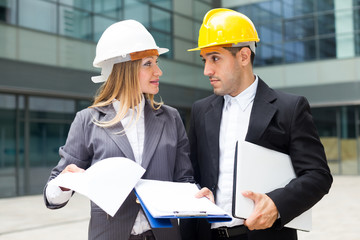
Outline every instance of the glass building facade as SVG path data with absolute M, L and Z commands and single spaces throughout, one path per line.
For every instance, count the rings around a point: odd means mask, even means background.
M 360 56 L 359 47 L 360 49 L 360 0 L 274 0 L 270 1 L 261 1 L 255 4 L 244 5 L 232 8 L 247 15 L 254 23 L 261 39 L 255 64 L 257 66 L 265 66 L 281 64 L 304 62 L 327 59 Z
M 201 24 L 203 15 L 214 6 L 211 0 L 188 0 L 184 1 L 162 0 L 0 0 L 0 67 L 2 74 L 0 81 L 0 197 L 8 197 L 41 193 L 51 170 L 59 160 L 58 150 L 65 142 L 69 128 L 76 112 L 89 106 L 98 86 L 90 83 L 90 77 L 98 74 L 98 69 L 92 68 L 96 43 L 105 29 L 111 24 L 124 19 L 134 19 L 139 21 L 151 32 L 159 46 L 172 50 L 161 56 L 160 66 L 164 71 L 163 80 L 160 87 L 160 95 L 165 103 L 177 107 L 186 125 L 192 102 L 211 93 L 205 86 L 209 83 L 201 79 L 202 65 L 198 54 L 187 53 L 186 49 L 192 48 L 196 43 L 198 30 Z
M 198 52 L 185 51 L 196 46 L 198 34 L 204 15 L 209 9 L 216 7 L 228 7 L 244 13 L 254 22 L 261 40 L 257 50 L 254 72 L 259 74 L 272 87 L 306 96 L 311 104 L 313 116 L 326 152 L 333 174 L 360 175 L 360 73 L 357 69 L 360 64 L 360 0 L 224 0 L 220 1 L 212 0 L 0 0 L 0 69 L 2 74 L 0 78 L 0 198 L 41 193 L 50 171 L 59 159 L 58 150 L 65 142 L 70 125 L 76 112 L 90 105 L 98 86 L 90 83 L 90 77 L 98 74 L 99 70 L 92 67 L 96 43 L 105 29 L 114 22 L 125 19 L 139 20 L 153 35 L 159 46 L 169 48 L 170 52 L 160 57 L 160 66 L 165 74 L 161 77 L 160 95 L 164 102 L 178 109 L 186 127 L 190 114 L 191 104 L 196 100 L 211 94 L 212 90 L 206 78 L 202 76 L 203 66 Z
M 288 79 L 299 73 L 300 77 L 289 84 L 279 83 L 284 80 L 278 81 L 278 88 L 288 91 L 307 96 L 310 102 L 315 123 L 318 129 L 321 140 L 324 146 L 331 170 L 333 174 L 350 175 L 360 175 L 360 92 L 353 89 L 358 89 L 360 78 L 360 74 L 356 74 L 357 70 L 351 69 L 352 64 L 359 70 L 360 42 L 360 0 L 271 0 L 254 3 L 231 6 L 234 10 L 244 13 L 253 21 L 257 29 L 260 39 L 255 60 L 255 72 L 261 72 L 266 82 L 268 74 L 273 75 L 274 82 L 288 71 Z M 352 72 L 356 73 L 351 78 L 347 78 L 347 74 Z M 347 99 L 346 95 L 352 95 L 355 97 Z M 332 82 L 328 80 L 337 75 Z

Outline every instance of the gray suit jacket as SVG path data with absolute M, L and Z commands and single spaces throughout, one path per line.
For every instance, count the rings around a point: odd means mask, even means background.
M 150 179 L 179 182 L 186 181 L 193 181 L 193 173 L 189 157 L 189 145 L 185 130 L 178 111 L 168 106 L 164 105 L 158 110 L 153 110 L 147 102 L 144 107 L 145 127 L 145 135 L 142 165 L 146 170 L 143 179 Z M 92 109 L 88 108 L 78 112 L 71 126 L 66 143 L 59 151 L 61 159 L 56 167 L 52 170 L 49 181 L 54 178 L 69 164 L 76 164 L 78 167 L 86 169 L 97 162 L 110 157 L 125 157 L 135 160 L 134 155 L 130 144 L 125 134 L 116 134 L 124 128 L 120 123 L 108 128 L 103 128 L 99 127 L 93 123 L 94 118 L 100 121 L 107 121 L 112 119 L 116 113 L 111 104 L 110 106 Z M 135 202 L 136 198 L 134 192 L 131 192 L 114 217 L 109 216 L 95 204 L 91 201 L 91 216 L 89 228 L 89 239 L 104 239 L 108 240 L 115 239 L 128 240 L 137 215 L 140 209 L 140 205 Z M 180 239 L 178 227 L 175 220 L 173 228 L 163 229 L 152 229 L 155 235 L 157 240 L 168 239 Z M 67 204 L 58 205 L 54 206 L 49 204 L 45 197 L 46 206 L 51 209 L 56 209 L 64 206 Z

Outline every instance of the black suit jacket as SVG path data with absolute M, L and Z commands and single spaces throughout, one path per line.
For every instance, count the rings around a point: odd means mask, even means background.
M 253 105 L 247 134 L 245 140 L 290 155 L 297 178 L 293 180 L 283 188 L 277 189 L 266 194 L 274 201 L 280 214 L 281 218 L 276 221 L 272 228 L 259 231 L 250 231 L 248 235 L 249 239 L 286 240 L 297 239 L 296 230 L 282 227 L 294 218 L 310 208 L 322 198 L 328 192 L 332 182 L 332 178 L 327 163 L 326 157 L 311 115 L 309 104 L 304 97 L 292 95 L 271 89 L 259 78 L 258 86 Z M 203 187 L 207 187 L 216 194 L 219 172 L 219 132 L 224 100 L 222 96 L 212 95 L 193 104 L 189 133 L 189 137 L 191 149 L 191 159 L 195 173 L 195 180 Z M 210 239 L 210 224 L 202 220 L 194 220 L 181 223 L 183 239 Z

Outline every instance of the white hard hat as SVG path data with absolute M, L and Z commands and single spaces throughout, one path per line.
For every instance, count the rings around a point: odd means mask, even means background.
M 99 76 L 92 77 L 93 82 L 105 82 L 111 73 L 114 64 L 129 61 L 140 59 L 147 56 L 158 55 L 165 53 L 169 51 L 167 48 L 159 48 L 156 44 L 155 40 L 145 27 L 140 23 L 134 20 L 125 20 L 113 24 L 106 29 L 100 38 L 96 47 L 96 56 L 93 62 L 94 67 L 102 68 L 101 75 Z

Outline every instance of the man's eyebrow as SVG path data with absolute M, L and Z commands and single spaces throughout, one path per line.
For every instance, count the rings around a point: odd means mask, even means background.
M 211 52 L 204 54 L 207 56 L 217 54 L 219 54 L 219 52 L 213 51 L 215 52 Z M 204 57 L 201 55 L 200 53 L 200 57 Z

